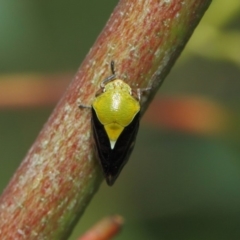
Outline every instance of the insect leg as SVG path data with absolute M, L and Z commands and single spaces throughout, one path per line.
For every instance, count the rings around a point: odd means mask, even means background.
M 92 107 L 92 106 L 81 104 L 78 105 L 79 109 L 91 109 Z
M 101 88 L 104 88 L 107 82 L 109 82 L 116 78 L 115 71 L 115 64 L 113 60 L 112 60 L 110 64 L 110 68 L 111 68 L 112 75 L 103 80 L 100 85 Z
M 144 93 L 151 90 L 151 87 L 146 87 L 148 88 L 138 88 L 137 91 L 137 96 L 139 101 L 141 101 L 141 98 Z

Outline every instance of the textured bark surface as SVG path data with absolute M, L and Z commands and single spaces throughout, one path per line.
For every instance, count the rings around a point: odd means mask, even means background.
M 156 0 L 152 1 L 136 0 L 120 0 L 109 21 L 81 66 L 74 79 L 42 130 L 12 179 L 0 198 L 0 239 L 66 239 L 87 204 L 98 188 L 102 180 L 102 174 L 98 163 L 95 159 L 91 142 L 90 113 L 87 109 L 82 110 L 78 108 L 79 103 L 90 105 L 102 80 L 110 75 L 109 64 L 111 60 L 115 61 L 117 76 L 125 80 L 134 88 L 152 86 L 152 91 L 148 97 L 148 101 L 152 97 L 177 58 L 210 3 L 210 0 Z

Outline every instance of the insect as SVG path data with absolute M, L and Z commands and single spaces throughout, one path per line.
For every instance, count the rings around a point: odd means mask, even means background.
M 111 61 L 111 69 L 112 75 L 103 80 L 92 104 L 91 108 L 92 116 L 91 120 L 92 126 L 93 136 L 95 143 L 96 152 L 104 173 L 106 181 L 109 186 L 112 186 L 119 175 L 122 169 L 127 162 L 134 147 L 137 133 L 139 128 L 140 112 L 141 107 L 140 104 L 140 99 L 143 91 L 147 90 L 149 89 L 137 89 L 137 91 L 132 90 L 128 84 L 122 80 L 116 77 L 114 66 L 114 61 Z M 79 105 L 80 108 L 85 106 Z

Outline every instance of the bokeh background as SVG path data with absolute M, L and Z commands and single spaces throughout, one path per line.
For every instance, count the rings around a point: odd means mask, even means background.
M 75 239 L 98 220 L 106 215 L 118 213 L 126 219 L 124 229 L 116 239 L 187 240 L 209 239 L 224 240 L 240 239 L 240 84 L 240 0 L 219 0 L 213 2 L 178 61 L 163 84 L 142 122 L 135 149 L 130 160 L 114 186 L 110 188 L 104 182 L 90 204 L 81 220 L 71 236 L 71 240 Z M 67 1 L 53 1 L 0 0 L 0 191 L 1 193 L 25 155 L 52 111 L 60 94 L 68 84 L 103 27 L 118 0 L 86 1 L 73 0 Z M 24 94 L 18 95 L 21 88 Z

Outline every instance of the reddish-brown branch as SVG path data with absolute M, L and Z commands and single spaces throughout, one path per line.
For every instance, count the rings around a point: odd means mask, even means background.
M 196 95 L 194 96 L 167 96 L 159 98 L 154 100 L 153 104 L 149 107 L 147 112 L 143 118 L 143 121 L 146 121 L 151 124 L 156 126 L 170 129 L 176 131 L 180 131 L 186 133 L 201 135 L 212 136 L 219 136 L 231 132 L 234 121 L 236 117 L 224 107 L 206 98 L 201 97 Z
M 110 216 L 112 217 L 107 217 L 103 219 L 100 221 L 89 230 L 81 237 L 77 240 L 109 240 L 113 237 L 120 231 L 123 224 L 123 220 L 121 216 Z
M 51 75 L 27 74 L 20 74 L 0 76 L 0 109 L 8 108 L 19 108 L 34 107 L 46 105 L 55 104 L 60 97 L 63 93 L 67 86 L 73 74 L 68 74 Z
M 117 76 L 123 78 L 133 87 L 139 87 L 152 86 L 151 97 L 159 86 L 180 53 L 209 4 L 211 0 L 162 0 L 154 1 L 132 0 L 121 0 L 112 15 L 107 25 L 86 58 L 73 81 L 52 114 L 22 163 L 16 172 L 0 199 L 0 239 L 66 239 L 74 224 L 101 183 L 102 175 L 99 165 L 94 156 L 90 139 L 90 111 L 77 109 L 79 103 L 87 104 L 91 103 L 102 79 L 109 75 L 109 64 L 111 60 L 115 60 Z

